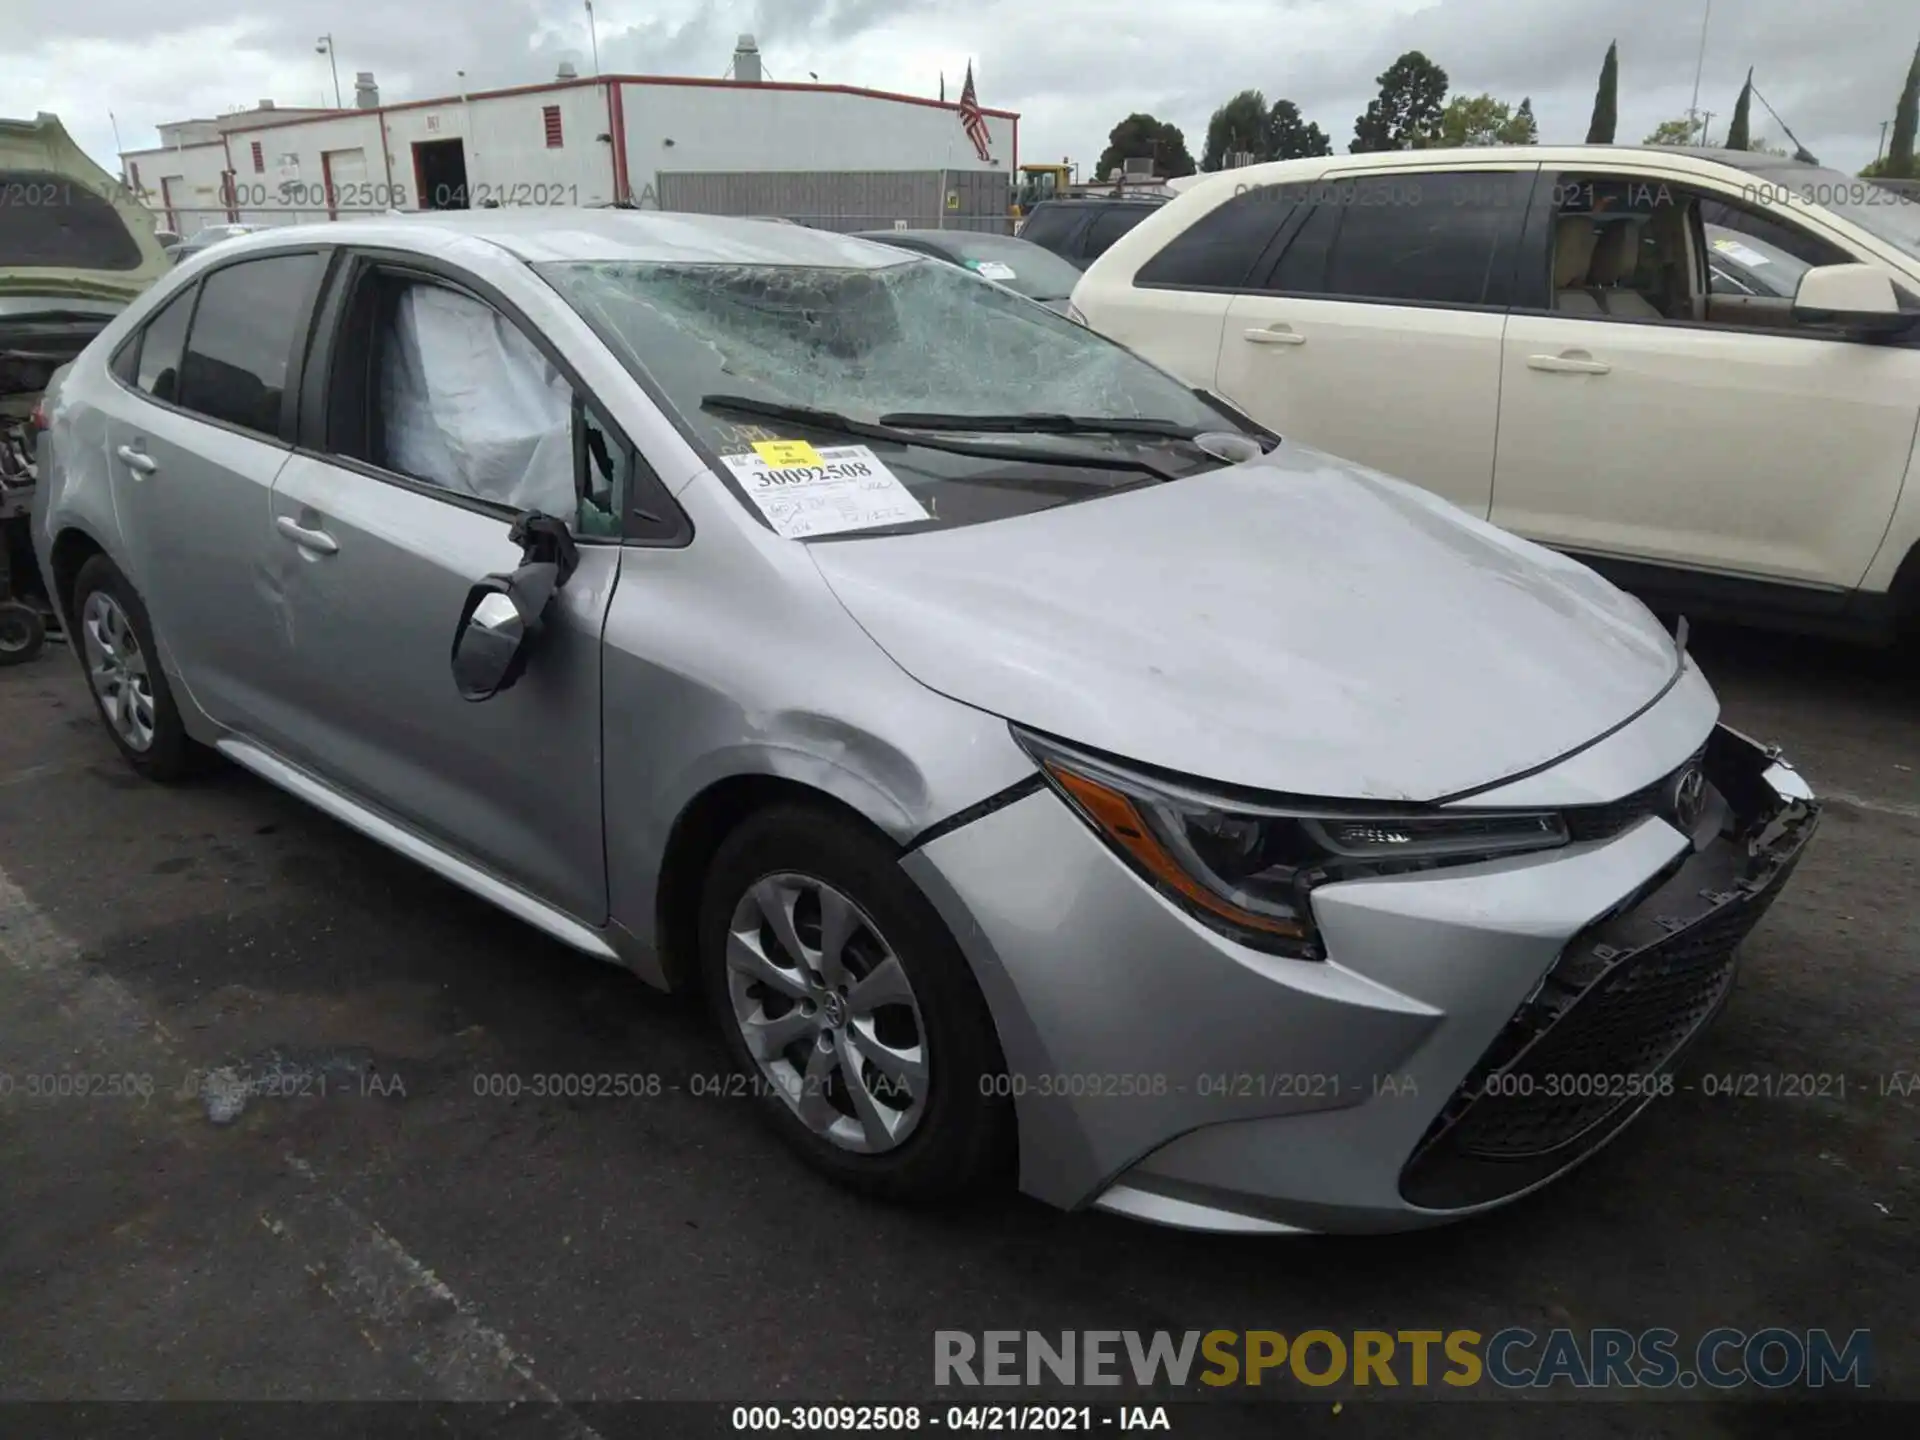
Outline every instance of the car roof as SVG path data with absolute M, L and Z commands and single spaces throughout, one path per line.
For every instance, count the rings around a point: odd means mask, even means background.
M 1374 170 L 1445 168 L 1462 164 L 1521 161 L 1561 167 L 1624 159 L 1678 161 L 1680 169 L 1707 173 L 1727 167 L 1751 174 L 1776 174 L 1810 170 L 1818 167 L 1771 153 L 1713 148 L 1649 145 L 1596 145 L 1442 148 L 1361 153 L 1276 161 L 1198 175 L 1179 192 L 1183 196 L 1223 184 L 1276 183 L 1325 175 L 1348 175 Z
M 607 208 L 486 208 L 466 211 L 400 213 L 269 229 L 236 239 L 222 253 L 294 243 L 349 244 L 414 248 L 427 236 L 483 241 L 530 263 L 606 262 L 619 263 L 702 263 L 839 268 L 879 268 L 903 263 L 901 252 L 855 237 L 772 220 Z

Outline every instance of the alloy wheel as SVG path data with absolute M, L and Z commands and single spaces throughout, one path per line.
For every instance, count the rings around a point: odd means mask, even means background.
M 107 721 L 126 746 L 137 753 L 144 753 L 153 745 L 155 729 L 154 695 L 147 659 L 125 611 L 107 590 L 95 590 L 87 597 L 82 614 L 83 651 L 89 678 Z
M 869 916 L 847 896 L 822 880 L 796 873 L 777 873 L 760 878 L 738 899 L 726 941 L 727 981 L 734 1019 L 763 1077 L 807 1128 L 841 1149 L 860 1154 L 882 1154 L 904 1143 L 925 1114 L 930 1085 L 926 1032 L 916 994 L 898 957 Z

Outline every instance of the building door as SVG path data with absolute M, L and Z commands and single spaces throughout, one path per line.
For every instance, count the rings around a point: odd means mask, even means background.
M 367 184 L 367 164 L 364 149 L 355 148 L 322 152 L 322 175 L 325 188 L 329 219 L 336 219 L 343 208 L 349 215 L 370 208 L 371 191 Z
M 463 141 L 458 138 L 418 142 L 412 146 L 419 210 L 467 209 L 470 204 Z

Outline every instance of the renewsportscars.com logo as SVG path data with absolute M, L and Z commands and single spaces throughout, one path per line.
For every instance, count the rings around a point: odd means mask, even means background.
M 1291 1334 L 1275 1331 L 936 1331 L 933 1341 L 936 1386 L 1190 1386 L 1337 1385 L 1372 1388 L 1470 1387 L 1612 1389 L 1871 1388 L 1871 1335 L 1864 1328 L 1841 1336 L 1824 1329 L 1712 1329 L 1690 1342 L 1671 1329 L 1553 1329 L 1545 1333 L 1512 1326 L 1487 1335 L 1475 1330 L 1308 1330 Z

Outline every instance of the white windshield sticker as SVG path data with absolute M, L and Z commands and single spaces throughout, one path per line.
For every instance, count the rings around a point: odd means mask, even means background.
M 930 518 L 925 508 L 867 446 L 819 448 L 819 464 L 772 465 L 760 454 L 734 454 L 721 457 L 777 533 L 791 539 L 915 522 Z
M 1009 281 L 1016 278 L 1016 273 L 1013 268 L 1000 262 L 988 261 L 980 261 L 974 267 L 981 276 L 996 281 Z
M 1734 240 L 1728 239 L 1714 241 L 1714 248 L 1739 263 L 1750 267 L 1769 264 L 1768 257 Z

